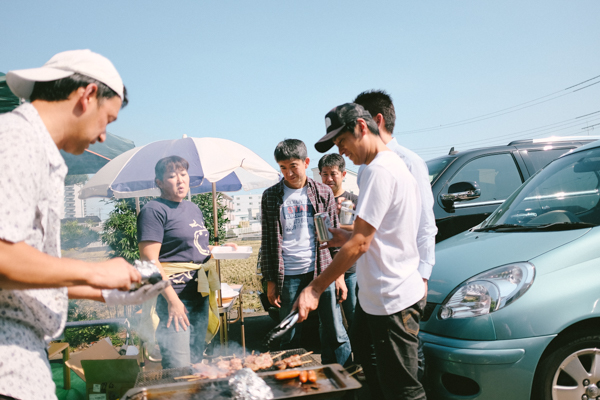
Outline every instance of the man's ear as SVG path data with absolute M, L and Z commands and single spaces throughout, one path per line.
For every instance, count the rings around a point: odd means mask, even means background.
M 364 137 L 369 131 L 367 124 L 365 120 L 361 118 L 357 119 L 357 124 L 359 131 L 361 137 Z
M 91 103 L 98 100 L 97 98 L 98 88 L 97 84 L 91 82 L 87 87 L 86 86 L 81 94 L 79 101 L 80 101 L 82 110 L 83 112 L 87 111 L 90 104 Z
M 310 161 L 311 160 L 307 157 L 305 160 L 305 168 L 308 168 Z
M 385 126 L 385 120 L 382 114 L 380 113 L 378 113 L 374 118 L 374 120 L 379 128 L 380 128 L 383 126 Z

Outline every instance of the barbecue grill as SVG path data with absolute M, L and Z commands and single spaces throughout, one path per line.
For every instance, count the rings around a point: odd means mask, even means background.
M 157 371 L 141 372 L 137 378 L 135 388 L 131 389 L 123 396 L 123 400 L 154 400 L 158 399 L 185 400 L 232 399 L 232 394 L 229 389 L 228 378 L 199 380 L 190 382 L 179 381 L 173 378 L 189 375 L 194 372 L 190 367 Z M 345 371 L 341 365 L 335 364 L 321 365 L 308 354 L 302 359 L 312 361 L 303 365 L 297 370 L 314 370 L 317 375 L 317 382 L 301 384 L 298 379 L 294 379 L 283 381 L 276 380 L 274 376 L 279 371 L 276 367 L 272 367 L 267 370 L 262 370 L 257 373 L 267 384 L 271 389 L 275 399 L 290 399 L 294 398 L 311 399 L 328 399 L 342 397 L 347 391 L 357 389 L 362 386 Z M 303 354 L 307 352 L 303 349 L 294 349 L 285 353 L 279 358 L 284 358 L 296 354 Z

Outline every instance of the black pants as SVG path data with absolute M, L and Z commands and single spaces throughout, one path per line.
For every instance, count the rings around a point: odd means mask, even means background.
M 352 346 L 356 360 L 363 367 L 372 399 L 393 399 L 422 400 L 426 399 L 425 392 L 417 377 L 418 365 L 418 336 L 420 316 L 425 304 L 425 298 L 417 303 L 395 314 L 382 316 L 367 314 L 360 305 L 360 301 L 357 302 L 351 337 Z

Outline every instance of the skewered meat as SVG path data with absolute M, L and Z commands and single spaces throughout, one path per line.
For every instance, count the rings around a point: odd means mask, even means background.
M 225 377 L 229 374 L 229 370 L 222 369 L 215 365 L 211 365 L 202 363 L 192 365 L 194 371 L 193 375 L 194 375 L 201 379 L 215 379 Z
M 239 370 L 243 368 L 243 364 L 241 359 L 234 357 L 230 362 L 230 369 L 234 371 L 235 371 Z
M 297 367 L 303 364 L 302 360 L 300 355 L 293 355 L 291 356 L 286 358 L 276 363 L 275 364 L 278 369 L 283 370 L 287 368 L 292 368 Z
M 245 367 L 249 368 L 255 372 L 262 369 L 267 369 L 271 367 L 273 363 L 270 353 L 263 353 L 259 355 L 251 355 L 247 356 L 244 363 Z

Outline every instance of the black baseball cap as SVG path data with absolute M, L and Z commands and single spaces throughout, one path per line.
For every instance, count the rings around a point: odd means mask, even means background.
M 367 124 L 376 127 L 375 123 L 370 113 L 360 105 L 355 103 L 346 103 L 332 109 L 332 110 L 325 115 L 326 131 L 326 135 L 321 138 L 315 145 L 316 150 L 322 153 L 326 152 L 334 146 L 333 139 L 339 134 L 345 132 L 345 129 L 349 123 L 353 122 L 360 118 L 364 119 Z

